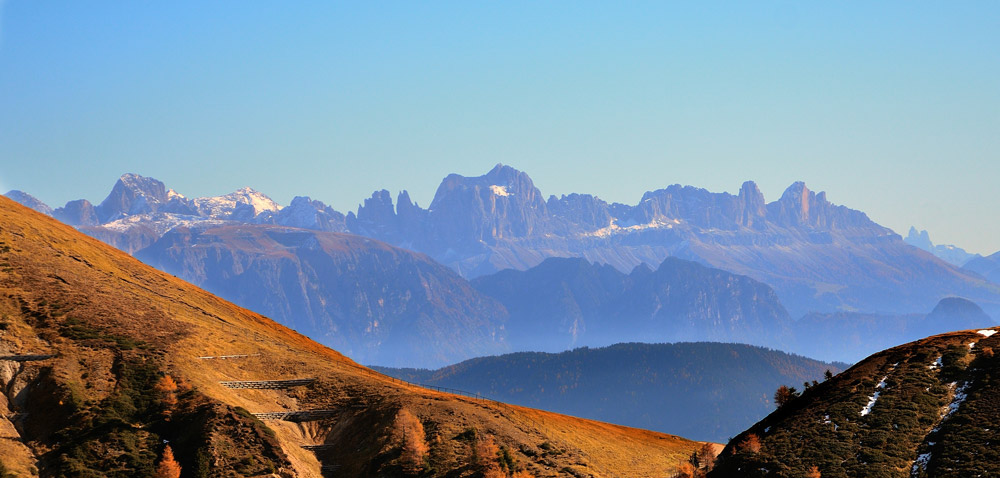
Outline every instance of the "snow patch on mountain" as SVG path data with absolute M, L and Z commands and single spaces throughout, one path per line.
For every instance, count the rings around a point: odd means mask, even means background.
M 160 237 L 168 231 L 177 227 L 188 227 L 210 225 L 222 225 L 230 222 L 206 217 L 168 213 L 152 213 L 127 216 L 103 225 L 102 227 L 114 231 L 123 233 L 135 227 L 144 226 L 154 230 Z
M 977 333 L 984 336 L 988 338 L 997 333 L 997 331 L 995 330 L 986 329 L 982 330 L 978 330 Z
M 926 471 L 927 466 L 932 456 L 933 455 L 929 452 L 920 454 L 914 462 L 911 471 L 911 476 L 915 477 L 919 477 L 922 472 Z
M 193 200 L 196 207 L 203 216 L 209 216 L 215 218 L 226 218 L 234 212 L 238 205 L 244 204 L 253 207 L 254 217 L 264 212 L 276 212 L 281 210 L 282 206 L 272 200 L 267 196 L 249 187 L 245 187 L 226 195 L 213 197 L 198 198 Z
M 869 401 L 866 405 L 860 412 L 860 416 L 865 416 L 869 414 L 876 403 L 879 397 L 881 390 L 885 388 L 888 376 L 885 376 L 880 380 L 876 386 L 875 392 L 869 397 Z
M 491 185 L 490 188 L 494 195 L 504 197 L 512 196 L 510 195 L 512 194 L 507 191 L 506 187 L 498 185 Z
M 970 383 L 965 382 L 956 388 L 952 402 L 949 404 L 947 414 L 946 412 L 945 418 L 949 417 L 955 413 L 959 409 L 961 405 L 967 398 L 967 390 Z
M 650 229 L 670 229 L 682 222 L 677 219 L 668 220 L 664 219 L 655 219 L 647 223 L 623 226 L 619 226 L 614 219 L 609 226 L 597 230 L 580 234 L 584 237 L 600 237 L 604 238 L 612 235 L 627 234 Z

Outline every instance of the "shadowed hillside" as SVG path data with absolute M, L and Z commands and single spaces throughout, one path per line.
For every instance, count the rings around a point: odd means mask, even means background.
M 1000 336 L 994 328 L 937 335 L 886 350 L 873 355 L 832 379 L 809 389 L 730 441 L 711 476 L 724 477 L 735 476 L 802 477 L 814 467 L 825 477 L 949 477 L 1000 476 L 1000 399 L 1000 358 L 993 350 L 1000 348 Z
M 436 370 L 380 369 L 388 374 L 416 382 L 464 389 L 509 402 L 585 417 L 661 431 L 668 430 L 698 439 L 723 442 L 773 410 L 771 394 L 782 383 L 801 384 L 806 381 L 823 380 L 825 370 L 839 372 L 845 365 L 825 363 L 760 347 L 738 344 L 704 343 L 652 344 L 627 343 L 597 349 L 581 348 L 557 354 L 539 353 L 518 353 L 474 359 Z

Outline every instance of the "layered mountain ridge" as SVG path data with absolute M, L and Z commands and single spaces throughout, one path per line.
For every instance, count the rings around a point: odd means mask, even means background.
M 542 408 L 568 414 L 660 431 L 667 431 L 700 440 L 725 441 L 768 414 L 774 408 L 770 396 L 780 384 L 822 381 L 826 371 L 837 373 L 846 368 L 843 364 L 827 363 L 755 346 L 719 343 L 687 343 L 665 344 L 624 343 L 600 348 L 579 348 L 559 353 L 522 352 L 474 359 L 436 370 L 378 368 L 384 373 L 414 382 L 467 390 L 513 403 Z
M 581 258 L 550 258 L 526 271 L 507 270 L 475 279 L 471 284 L 479 291 L 498 300 L 510 313 L 508 328 L 511 342 L 518 345 L 518 350 L 559 351 L 581 345 L 602 346 L 624 341 L 665 342 L 704 340 L 758 344 L 787 348 L 791 341 L 790 332 L 792 321 L 771 288 L 752 279 L 676 258 L 667 258 L 654 270 L 642 264 L 627 275 L 610 266 L 593 264 Z

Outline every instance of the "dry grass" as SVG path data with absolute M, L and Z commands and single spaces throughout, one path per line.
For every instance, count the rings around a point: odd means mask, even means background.
M 58 353 L 57 369 L 67 383 L 80 383 L 84 399 L 92 400 L 108 393 L 106 379 L 87 372 L 106 369 L 96 364 L 111 359 L 82 341 L 66 339 L 50 332 L 71 318 L 129 346 L 140 345 L 160 357 L 177 383 L 190 385 L 215 400 L 257 412 L 305 409 L 335 409 L 336 416 L 309 423 L 268 422 L 301 476 L 319 476 L 319 461 L 340 466 L 333 476 L 365 475 L 397 466 L 399 452 L 391 439 L 392 422 L 398 410 L 410 410 L 425 426 L 430 458 L 438 473 L 453 472 L 455 476 L 467 476 L 472 447 L 463 437 L 471 431 L 492 435 L 511 454 L 519 467 L 537 476 L 651 477 L 668 475 L 701 444 L 683 438 L 520 407 L 497 405 L 407 385 L 373 372 L 275 322 L 220 299 L 181 280 L 141 264 L 128 255 L 5 198 L 0 198 L 0 310 L 7 325 L 0 342 L 20 353 Z M 255 380 L 316 377 L 316 384 L 286 391 L 229 390 L 217 384 L 221 380 Z M 198 355 L 259 354 L 243 360 L 199 360 Z M 321 443 L 336 445 L 316 452 L 302 450 L 299 445 Z M 47 327 L 30 325 L 33 316 L 53 318 Z M 17 463 L 29 461 L 21 451 Z

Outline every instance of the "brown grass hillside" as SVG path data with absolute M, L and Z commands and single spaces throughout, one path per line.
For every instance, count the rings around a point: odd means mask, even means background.
M 535 476 L 656 477 L 668 475 L 700 445 L 684 438 L 437 392 L 397 382 L 373 372 L 287 328 L 140 263 L 128 255 L 5 198 L 0 198 L 0 355 L 53 355 L 29 362 L 0 361 L 0 413 L 0 462 L 8 471 L 28 476 L 151 476 L 168 440 L 184 476 L 406 476 L 481 476 L 487 468 L 528 472 Z M 219 381 L 288 379 L 316 378 L 312 384 L 285 390 L 235 390 L 221 387 Z M 399 427 L 401 410 L 421 421 L 427 450 L 416 459 L 404 455 L 405 431 L 421 427 Z M 256 419 L 248 413 L 324 409 L 324 417 L 302 422 Z M 475 456 L 491 436 L 500 452 L 494 456 Z M 249 354 L 241 359 L 202 359 L 198 356 Z M 310 451 L 301 445 L 327 445 Z

